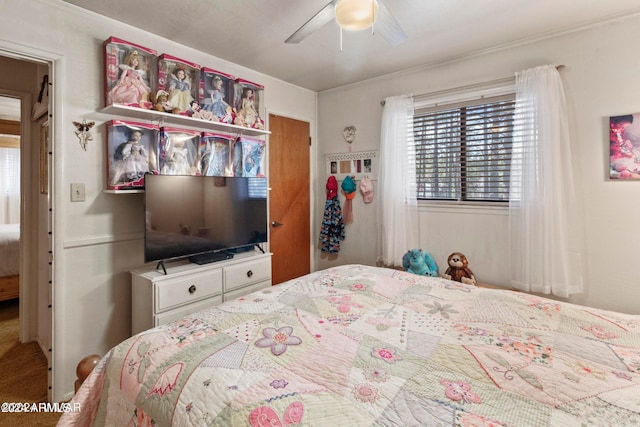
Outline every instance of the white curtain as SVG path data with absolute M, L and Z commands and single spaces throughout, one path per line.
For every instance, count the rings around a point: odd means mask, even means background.
M 418 240 L 415 216 L 416 199 L 415 148 L 413 141 L 413 117 L 414 111 L 413 98 L 410 94 L 386 98 L 382 116 L 379 167 L 378 202 L 381 227 L 378 261 L 388 266 L 402 266 L 402 256 L 415 245 Z
M 565 297 L 583 291 L 582 271 L 577 233 L 572 233 L 579 221 L 574 192 L 571 149 L 564 93 L 560 76 L 555 66 L 546 65 L 516 73 L 516 101 L 509 212 L 510 227 L 511 285 L 523 291 L 537 292 Z
M 16 224 L 20 223 L 20 150 L 17 148 L 0 148 L 0 224 Z

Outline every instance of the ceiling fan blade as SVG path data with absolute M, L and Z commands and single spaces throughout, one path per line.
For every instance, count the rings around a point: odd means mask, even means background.
M 335 2 L 338 0 L 334 0 L 329 3 L 304 24 L 289 37 L 285 41 L 285 43 L 298 43 L 315 31 L 330 22 L 335 18 Z
M 378 0 L 379 6 L 378 17 L 375 23 L 374 30 L 378 33 L 392 46 L 396 46 L 407 40 L 407 35 L 389 11 L 381 0 Z

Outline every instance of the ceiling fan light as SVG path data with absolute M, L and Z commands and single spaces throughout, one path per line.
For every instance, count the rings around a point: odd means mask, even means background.
M 346 30 L 361 30 L 372 26 L 377 18 L 378 12 L 378 0 L 339 0 L 335 7 L 335 12 L 336 20 L 340 27 Z

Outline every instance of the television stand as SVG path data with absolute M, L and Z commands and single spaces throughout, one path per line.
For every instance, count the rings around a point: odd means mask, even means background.
M 191 256 L 188 258 L 189 262 L 201 265 L 207 264 L 211 263 L 225 260 L 232 259 L 234 255 L 232 253 L 224 251 L 225 252 L 217 252 L 200 254 Z

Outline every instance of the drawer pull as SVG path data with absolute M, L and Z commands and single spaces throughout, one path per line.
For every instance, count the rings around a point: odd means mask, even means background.
M 247 272 L 247 277 L 251 278 L 253 276 L 253 272 L 250 270 L 248 271 Z
M 190 294 L 194 294 L 195 293 L 197 289 L 195 285 L 191 285 L 188 290 Z

